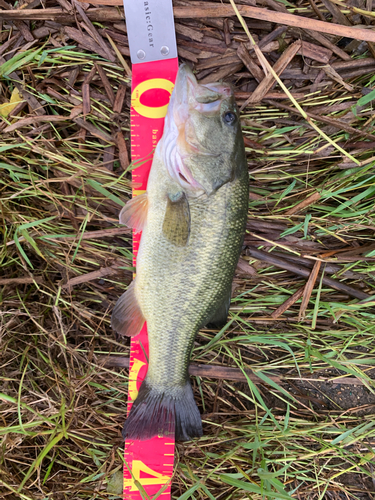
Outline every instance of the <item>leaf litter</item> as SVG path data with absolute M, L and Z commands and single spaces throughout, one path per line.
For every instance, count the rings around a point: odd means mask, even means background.
M 204 438 L 177 446 L 172 498 L 259 499 L 263 498 L 334 499 L 373 499 L 375 487 L 374 302 L 375 273 L 374 212 L 375 201 L 374 80 L 375 61 L 372 2 L 243 0 L 236 2 L 174 1 L 179 58 L 192 66 L 199 79 L 207 83 L 222 79 L 233 83 L 241 112 L 251 186 L 247 232 L 233 287 L 233 297 L 227 325 L 221 331 L 202 329 L 195 342 L 191 371 L 197 402 L 204 417 Z M 115 339 L 108 320 L 115 301 L 133 279 L 131 232 L 118 224 L 118 213 L 132 194 L 129 120 L 131 69 L 127 36 L 121 1 L 81 3 L 70 0 L 21 2 L 0 1 L 0 183 L 1 201 L 0 416 L 0 495 L 10 499 L 119 498 L 116 478 L 123 468 L 121 428 L 126 414 L 129 343 Z

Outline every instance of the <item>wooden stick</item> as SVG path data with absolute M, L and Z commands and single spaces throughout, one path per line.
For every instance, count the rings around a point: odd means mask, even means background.
M 66 284 L 62 285 L 62 288 L 69 288 L 78 284 L 84 283 L 110 275 L 115 274 L 119 271 L 119 268 L 115 266 L 108 267 L 102 268 L 98 270 L 90 272 L 80 276 L 75 277 L 70 279 Z
M 105 229 L 101 230 L 93 231 L 87 231 L 81 235 L 78 234 L 69 236 L 59 237 L 49 236 L 48 239 L 49 240 L 68 241 L 82 239 L 84 240 L 89 239 L 98 239 L 106 237 L 112 237 L 131 233 L 132 230 L 124 226 L 122 227 Z M 12 241 L 7 242 L 7 246 L 13 245 L 15 240 L 10 240 Z M 20 236 L 19 241 L 25 241 L 22 236 L 21 238 Z M 69 177 L 62 180 L 69 181 Z M 116 222 L 117 220 L 111 219 Z
M 243 5 L 238 5 L 238 10 L 242 16 L 286 25 L 306 29 L 362 40 L 369 41 L 375 41 L 375 32 L 371 30 L 363 29 L 340 25 L 316 20 L 282 12 L 278 12 L 272 11 L 262 8 Z M 203 6 L 179 7 L 174 7 L 174 17 L 179 18 L 212 17 L 226 17 L 234 15 L 232 7 L 228 5 L 208 4 Z M 97 0 L 99 2 L 104 0 Z
M 270 71 L 265 77 L 258 86 L 252 94 L 245 102 L 241 107 L 241 110 L 248 106 L 249 104 L 253 104 L 258 102 L 262 100 L 266 94 L 274 85 L 276 81 L 272 73 Z M 297 40 L 284 51 L 279 58 L 275 64 L 273 68 L 275 72 L 278 76 L 283 72 L 294 57 L 301 48 L 301 41 Z
M 265 77 L 263 70 L 257 65 L 251 57 L 245 45 L 242 42 L 237 49 L 237 54 L 249 71 L 254 77 L 259 84 Z
M 316 45 L 302 40 L 301 50 L 297 53 L 307 58 L 315 60 L 324 64 L 328 64 L 329 61 L 332 55 L 333 51 Z
M 281 258 L 273 256 L 272 254 L 257 249 L 253 247 L 249 247 L 248 251 L 250 256 L 255 258 L 255 259 L 267 262 L 277 267 L 307 278 L 308 278 L 312 270 L 299 264 L 296 265 Z M 364 300 L 369 298 L 369 295 L 357 289 L 339 281 L 323 276 L 323 284 L 348 295 L 356 298 L 360 300 Z
M 115 97 L 112 86 L 111 85 L 105 72 L 103 68 L 100 64 L 96 63 L 95 62 L 95 66 L 97 71 L 104 86 L 107 95 L 113 107 L 115 101 Z
M 44 281 L 42 277 L 32 277 L 26 276 L 28 277 L 10 278 L 6 278 L 0 279 L 0 286 L 3 286 L 11 284 L 26 284 L 39 283 L 43 283 Z
M 115 134 L 115 138 L 119 152 L 119 158 L 120 164 L 123 170 L 126 171 L 130 164 L 129 157 L 125 140 L 123 134 L 124 133 L 120 130 Z
M 303 200 L 295 206 L 285 212 L 285 215 L 289 215 L 287 216 L 293 215 L 316 202 L 321 198 L 321 194 L 317 192 L 316 192 L 311 195 Z
M 21 128 L 25 126 L 32 125 L 42 122 L 61 122 L 68 121 L 68 118 L 63 116 L 47 115 L 41 116 L 33 116 L 26 118 L 22 119 L 15 123 L 6 127 L 3 131 L 5 133 L 9 133 Z
M 72 120 L 79 126 L 89 132 L 96 137 L 100 138 L 106 142 L 111 144 L 115 144 L 114 138 L 102 130 L 87 122 L 80 118 L 76 118 Z
M 274 311 L 272 312 L 271 316 L 273 319 L 277 319 L 280 316 L 287 310 L 296 302 L 301 298 L 304 292 L 306 284 L 302 286 L 290 297 Z
M 262 384 L 266 383 L 250 370 L 245 370 L 246 376 L 239 368 L 217 365 L 199 364 L 191 363 L 189 366 L 189 375 L 196 376 L 243 382 L 247 382 L 247 377 L 253 382 L 257 384 Z M 309 378 L 293 376 L 279 376 L 267 374 L 268 378 L 279 384 L 290 380 L 294 380 L 326 383 L 331 382 L 334 384 L 359 385 L 363 385 L 361 379 L 345 377 L 331 378 Z M 129 368 L 129 357 L 119 356 L 98 356 L 98 360 L 99 364 L 107 368 L 116 367 Z
M 338 47 L 328 40 L 325 36 L 318 32 L 313 30 L 306 30 L 307 35 L 308 34 L 322 45 L 327 48 L 329 49 L 339 57 L 345 61 L 352 61 L 351 56 Z
M 282 91 L 274 91 L 266 94 L 263 99 L 284 99 L 288 98 L 287 94 Z M 236 100 L 239 100 L 248 99 L 251 94 L 252 96 L 252 92 L 235 92 L 235 96 Z M 296 99 L 304 99 L 305 95 L 305 93 L 299 92 L 291 92 L 291 95 Z M 297 111 L 293 108 L 296 113 Z
M 300 307 L 299 318 L 301 320 L 305 319 L 305 314 L 307 306 L 310 300 L 311 296 L 321 265 L 321 261 L 316 260 L 308 280 L 304 288 L 303 299 Z
M 323 122 L 335 127 L 340 130 L 344 130 L 352 134 L 357 135 L 361 135 L 362 137 L 366 137 L 373 140 L 373 135 L 365 132 L 361 130 L 358 130 L 348 125 L 344 122 L 340 120 L 325 116 L 313 113 L 307 112 L 305 111 L 308 117 L 314 119 L 314 120 Z M 294 114 L 298 114 L 297 110 L 293 107 L 269 100 L 268 102 L 277 108 L 284 109 Z
M 358 28 L 330 23 L 282 12 L 271 11 L 263 8 L 255 7 L 244 5 L 239 5 L 238 9 L 242 16 L 253 19 L 262 20 L 294 27 L 366 41 L 375 42 L 375 32 L 371 29 Z M 50 20 L 64 22 L 69 22 L 75 20 L 74 16 L 56 8 L 40 9 L 1 10 L 1 16 L 3 20 Z M 174 15 L 176 19 L 197 18 L 217 18 L 230 17 L 234 15 L 231 5 L 209 4 L 202 6 L 174 7 Z M 86 10 L 87 17 L 92 21 L 120 21 L 125 19 L 124 13 L 123 9 L 97 8 Z M 90 4 L 119 6 L 123 4 L 122 0 L 91 0 Z
M 91 109 L 90 92 L 90 84 L 92 80 L 96 73 L 96 69 L 95 64 L 94 66 L 91 70 L 86 76 L 82 85 L 82 113 L 84 117 L 90 114 Z
M 120 83 L 116 94 L 114 103 L 113 108 L 113 112 L 116 113 L 121 113 L 122 111 L 123 106 L 126 94 L 126 87 L 124 84 Z

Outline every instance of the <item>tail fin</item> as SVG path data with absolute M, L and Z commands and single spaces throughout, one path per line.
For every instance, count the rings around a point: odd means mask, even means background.
M 200 414 L 195 402 L 192 389 L 189 381 L 187 381 L 185 386 L 172 388 L 170 392 L 165 391 L 148 386 L 146 379 L 142 384 L 137 398 L 133 404 L 132 408 L 123 428 L 123 438 L 127 437 L 133 439 L 146 440 L 158 435 L 160 436 L 175 435 L 176 440 L 181 441 L 187 441 L 193 438 L 202 436 L 202 424 Z

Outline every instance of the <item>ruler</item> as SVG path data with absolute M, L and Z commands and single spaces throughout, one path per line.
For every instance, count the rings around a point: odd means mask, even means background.
M 124 0 L 125 14 L 132 66 L 131 121 L 131 154 L 134 167 L 132 178 L 137 188 L 133 190 L 133 197 L 146 192 L 148 177 L 152 162 L 153 151 L 162 135 L 167 108 L 174 84 L 178 68 L 177 50 L 172 5 L 172 0 Z M 126 439 L 124 453 L 124 500 L 141 500 L 147 498 L 146 494 L 151 498 L 158 493 L 160 499 L 170 499 L 171 479 L 173 474 L 174 458 L 174 435 L 162 437 L 158 436 L 143 441 Z M 147 373 L 148 346 L 147 325 L 145 324 L 139 334 L 131 339 L 130 366 L 128 396 L 128 414 L 138 393 L 139 388 Z M 136 262 L 141 234 L 133 234 L 133 244 L 134 266 Z

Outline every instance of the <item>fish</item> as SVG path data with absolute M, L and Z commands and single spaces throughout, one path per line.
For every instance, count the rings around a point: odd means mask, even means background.
M 117 335 L 134 337 L 147 321 L 149 345 L 149 362 L 147 374 L 126 420 L 123 432 L 124 438 L 144 440 L 157 436 L 170 436 L 174 431 L 176 440 L 185 441 L 202 436 L 202 423 L 188 374 L 188 366 L 195 338 L 199 330 L 209 324 L 221 327 L 226 323 L 231 299 L 231 286 L 243 243 L 248 210 L 249 190 L 249 178 L 239 113 L 231 86 L 225 82 L 199 84 L 189 65 L 183 64 L 179 68 L 165 119 L 163 134 L 156 147 L 145 193 L 138 195 L 125 204 L 119 215 L 120 222 L 142 233 L 136 264 L 135 278 L 126 291 L 118 300 L 112 312 L 111 324 Z

